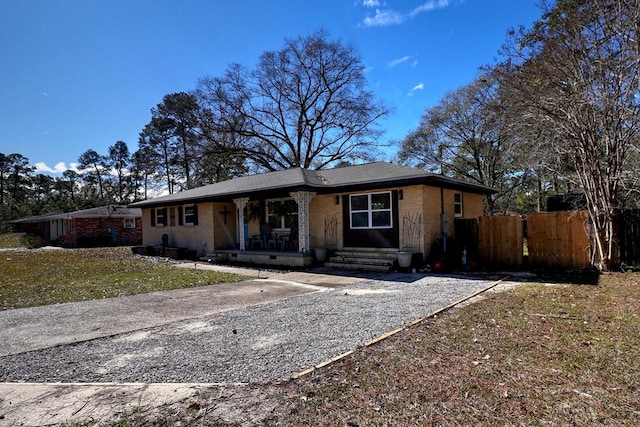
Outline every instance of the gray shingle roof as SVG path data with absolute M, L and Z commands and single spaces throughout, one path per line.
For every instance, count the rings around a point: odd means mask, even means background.
M 54 213 L 36 216 L 28 217 L 10 221 L 12 223 L 35 223 L 61 219 L 80 218 L 105 217 L 117 218 L 128 217 L 141 217 L 141 209 L 127 206 L 115 205 L 104 206 L 65 213 Z
M 298 168 L 241 177 L 132 204 L 131 207 L 147 207 L 189 202 L 221 200 L 228 200 L 235 197 L 265 196 L 266 194 L 299 190 L 307 190 L 322 193 L 366 189 L 395 185 L 400 186 L 420 183 L 453 188 L 479 193 L 492 193 L 496 191 L 488 187 L 469 183 L 426 172 L 422 170 L 385 162 L 375 162 L 366 164 L 316 171 Z

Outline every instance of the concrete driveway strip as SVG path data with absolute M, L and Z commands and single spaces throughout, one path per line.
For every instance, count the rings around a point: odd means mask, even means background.
M 70 344 L 158 326 L 182 320 L 194 318 L 276 301 L 326 289 L 289 280 L 256 279 L 249 281 L 159 292 L 130 296 L 13 310 L 0 311 L 0 356 L 4 356 L 43 349 L 63 344 Z

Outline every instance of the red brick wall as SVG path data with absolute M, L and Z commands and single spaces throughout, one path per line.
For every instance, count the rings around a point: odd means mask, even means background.
M 124 218 L 77 218 L 73 220 L 73 229 L 68 231 L 63 240 L 65 246 L 99 246 L 110 245 L 123 246 L 140 245 L 142 242 L 142 222 L 141 218 L 135 218 L 135 228 L 124 228 Z M 115 242 L 113 239 L 113 234 L 108 231 L 108 229 L 115 229 Z

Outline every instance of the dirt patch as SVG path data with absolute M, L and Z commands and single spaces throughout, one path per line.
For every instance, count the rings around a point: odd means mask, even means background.
M 169 425 L 173 423 L 198 420 L 236 425 L 253 425 L 269 416 L 277 404 L 270 387 L 254 387 L 242 384 L 221 384 L 215 385 L 181 384 L 0 384 L 0 426 L 41 426 L 62 424 L 71 425 L 84 423 L 109 424 L 120 419 L 124 419 L 134 422 L 145 420 L 146 425 Z

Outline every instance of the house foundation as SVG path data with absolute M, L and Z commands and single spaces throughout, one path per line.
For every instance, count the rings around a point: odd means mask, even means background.
M 310 267 L 316 262 L 313 253 L 301 253 L 294 251 L 280 251 L 258 250 L 260 251 L 229 249 L 227 250 L 216 250 L 214 255 L 207 256 L 201 259 L 211 259 L 227 261 L 233 263 L 246 263 L 260 265 L 273 265 L 295 267 Z

